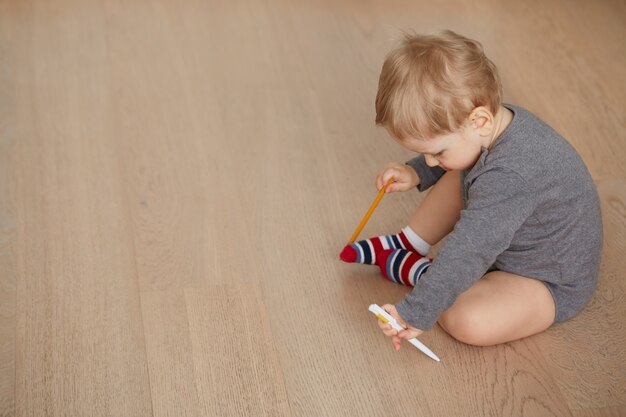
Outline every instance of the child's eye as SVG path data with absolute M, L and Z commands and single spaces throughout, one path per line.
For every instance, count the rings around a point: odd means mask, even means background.
M 444 152 L 445 151 L 441 151 L 433 155 L 434 157 L 438 157 L 442 155 Z

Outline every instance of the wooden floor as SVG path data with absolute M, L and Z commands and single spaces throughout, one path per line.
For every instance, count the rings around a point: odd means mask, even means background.
M 363 1 L 53 0 L 0 0 L 0 417 L 11 416 L 535 416 L 626 416 L 626 6 L 623 1 Z M 439 365 L 410 347 L 395 353 L 366 306 L 398 301 L 407 290 L 381 279 L 375 268 L 341 264 L 337 255 L 376 194 L 373 183 L 376 172 L 388 161 L 404 161 L 410 156 L 375 127 L 373 104 L 382 57 L 404 30 L 430 31 L 449 28 L 480 40 L 501 71 L 507 101 L 529 108 L 568 138 L 588 164 L 602 197 L 605 243 L 599 289 L 584 313 L 535 337 L 496 347 L 474 348 L 455 341 L 437 326 L 421 339 L 443 358 Z M 385 197 L 362 236 L 398 231 L 423 196 L 416 192 Z

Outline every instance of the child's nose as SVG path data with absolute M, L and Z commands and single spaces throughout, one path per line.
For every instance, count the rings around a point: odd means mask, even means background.
M 428 154 L 424 155 L 426 164 L 430 167 L 434 167 L 439 165 L 439 163 L 437 159 L 430 155 L 426 155 Z

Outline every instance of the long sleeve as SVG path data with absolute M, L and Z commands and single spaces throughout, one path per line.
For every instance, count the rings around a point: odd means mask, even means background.
M 424 156 L 422 154 L 406 162 L 406 164 L 413 168 L 417 173 L 420 179 L 420 183 L 417 187 L 420 192 L 425 191 L 433 185 L 442 177 L 445 172 L 446 171 L 439 167 L 430 167 L 426 164 Z
M 408 323 L 422 330 L 430 329 L 443 311 L 452 305 L 458 296 L 480 278 L 494 262 L 497 256 L 508 248 L 516 232 L 532 213 L 536 204 L 532 191 L 526 182 L 515 172 L 499 167 L 494 167 L 475 178 L 469 187 L 467 208 L 461 211 L 460 219 L 436 259 L 411 292 L 396 305 L 398 312 Z

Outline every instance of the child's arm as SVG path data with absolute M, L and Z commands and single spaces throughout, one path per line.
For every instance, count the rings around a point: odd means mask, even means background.
M 432 186 L 445 174 L 445 170 L 437 166 L 433 167 L 427 166 L 424 156 L 421 153 L 420 155 L 406 162 L 406 164 L 415 170 L 417 174 L 420 179 L 420 182 L 417 186 L 419 191 L 421 192 L 426 190 Z
M 396 192 L 400 191 L 404 192 L 417 187 L 419 191 L 425 191 L 437 182 L 446 172 L 439 167 L 429 167 L 426 163 L 423 155 L 420 155 L 410 160 L 405 164 L 393 163 L 388 164 L 378 175 L 376 181 L 378 191 L 391 179 L 395 180 L 393 184 L 387 187 L 386 192 Z
M 395 305 L 403 319 L 414 326 L 424 330 L 430 329 L 441 313 L 453 304 L 458 296 L 484 275 L 499 255 L 509 248 L 515 234 L 533 212 L 538 201 L 536 190 L 515 172 L 505 167 L 496 166 L 481 173 L 469 181 L 467 205 L 461 212 L 460 218 L 441 249 L 436 259 L 412 290 L 405 298 Z

